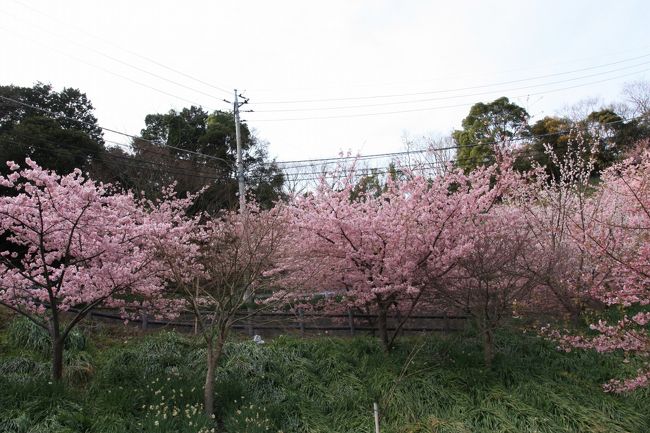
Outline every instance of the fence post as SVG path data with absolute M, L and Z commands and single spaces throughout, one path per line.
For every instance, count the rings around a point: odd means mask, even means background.
M 253 321 L 253 312 L 254 314 L 253 306 L 250 304 L 254 304 L 254 295 L 250 295 L 247 301 L 246 313 L 248 317 L 246 321 L 246 325 L 247 331 L 249 336 L 252 337 L 255 335 L 255 331 Z
M 448 314 L 445 310 L 444 317 L 444 332 L 448 334 L 450 331 L 451 330 L 450 323 L 448 315 Z
M 350 330 L 350 335 L 353 336 L 355 335 L 355 328 L 354 319 L 354 315 L 352 310 L 348 310 L 348 318 Z
M 378 403 L 374 402 L 373 405 L 373 410 L 375 429 L 375 433 L 380 433 L 379 414 L 379 410 Z
M 141 327 L 143 330 L 147 330 L 148 328 L 148 317 L 147 313 L 143 313 L 141 319 L 141 323 L 142 321 Z
M 299 308 L 298 311 L 299 319 L 299 323 L 300 333 L 301 337 L 304 337 L 305 331 L 304 316 L 304 312 L 302 308 Z

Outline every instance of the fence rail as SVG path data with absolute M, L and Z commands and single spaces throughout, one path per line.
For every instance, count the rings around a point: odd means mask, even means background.
M 296 313 L 282 312 L 261 312 L 247 318 L 248 313 L 243 312 L 239 317 L 243 319 L 232 327 L 237 331 L 244 331 L 250 335 L 259 334 L 265 337 L 288 333 L 298 334 L 302 336 L 309 334 L 355 335 L 359 333 L 367 333 L 374 334 L 377 330 L 377 315 L 356 313 L 350 310 L 347 314 L 329 314 L 310 312 L 304 312 L 300 310 Z M 449 333 L 464 329 L 468 316 L 440 313 L 438 314 L 421 314 L 410 316 L 399 331 L 406 333 L 437 332 Z M 145 329 L 171 328 L 187 332 L 196 332 L 196 323 L 191 315 L 185 314 L 175 321 L 155 320 L 144 314 L 137 320 L 130 320 L 128 324 Z M 89 315 L 89 319 L 102 322 L 123 321 L 124 319 L 113 310 L 94 310 Z M 388 329 L 392 331 L 397 329 L 399 323 L 397 317 L 390 317 L 388 321 Z

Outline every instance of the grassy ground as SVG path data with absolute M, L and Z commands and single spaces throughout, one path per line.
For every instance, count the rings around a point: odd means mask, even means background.
M 499 335 L 497 358 L 493 369 L 487 372 L 482 366 L 482 354 L 475 338 L 470 336 L 403 338 L 392 354 L 384 354 L 378 342 L 371 338 L 339 339 L 326 338 L 308 339 L 281 337 L 260 346 L 246 340 L 228 343 L 224 363 L 217 376 L 217 401 L 222 430 L 229 432 L 373 432 L 372 402 L 380 403 L 382 432 L 515 433 L 609 432 L 650 432 L 650 392 L 642 391 L 623 396 L 605 394 L 599 385 L 617 373 L 620 359 L 587 353 L 558 354 L 551 345 L 533 336 L 510 333 Z M 199 341 L 173 333 L 163 332 L 146 336 L 118 335 L 95 331 L 88 339 L 78 332 L 67 346 L 65 387 L 48 382 L 47 341 L 23 322 L 14 322 L 0 334 L 0 432 L 208 432 L 213 422 L 201 414 L 201 391 L 204 354 Z

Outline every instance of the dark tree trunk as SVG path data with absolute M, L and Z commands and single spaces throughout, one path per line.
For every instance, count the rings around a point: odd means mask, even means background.
M 61 381 L 63 374 L 63 353 L 64 347 L 63 340 L 60 336 L 53 337 L 55 336 L 51 337 L 52 341 L 52 376 L 53 380 L 57 381 Z
M 488 369 L 492 367 L 492 363 L 494 359 L 494 338 L 492 330 L 488 328 L 483 330 L 483 339 L 484 359 L 485 365 Z
M 387 309 L 380 306 L 378 314 L 378 329 L 380 338 L 385 351 L 389 352 L 391 348 L 390 345 L 390 340 L 388 334 L 387 313 Z
M 208 347 L 207 358 L 207 369 L 204 387 L 204 411 L 207 416 L 211 416 L 214 412 L 214 389 L 215 367 L 216 369 L 215 361 L 216 361 L 211 349 Z
M 579 306 L 574 306 L 571 310 L 569 314 L 570 316 L 570 320 L 573 326 L 578 327 L 581 325 L 582 321 L 583 312 Z
M 224 341 L 224 337 L 220 334 L 214 345 L 208 345 L 207 356 L 207 368 L 204 387 L 204 413 L 210 417 L 215 413 L 214 404 L 214 385 L 216 369 L 218 365 L 222 352 Z
M 54 310 L 53 316 L 49 319 L 48 330 L 51 342 L 52 379 L 57 382 L 61 381 L 63 374 L 63 353 L 65 336 L 61 336 L 59 325 L 58 316 Z

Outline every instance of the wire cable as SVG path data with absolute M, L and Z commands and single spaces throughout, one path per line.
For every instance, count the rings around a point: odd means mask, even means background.
M 123 136 L 136 140 L 141 140 L 157 146 L 169 148 L 178 151 L 208 159 L 220 161 L 232 166 L 232 163 L 221 158 L 190 150 L 184 149 L 167 144 L 154 142 L 137 136 L 89 122 L 84 121 L 59 114 L 15 99 L 0 95 L 0 99 L 2 99 L 19 105 L 31 108 L 44 113 L 48 114 L 54 118 L 61 118 L 79 123 L 80 124 L 95 127 L 100 127 L 102 130 L 111 132 Z
M 392 152 L 364 155 L 355 155 L 335 157 L 296 160 L 276 161 L 265 163 L 269 165 L 274 164 L 281 168 L 292 168 L 311 167 L 316 164 L 322 163 L 327 165 L 344 161 L 359 161 L 412 155 L 410 154 L 429 153 L 430 149 L 417 149 L 415 150 Z M 548 137 L 569 134 L 575 130 L 573 128 L 565 130 L 542 134 L 532 134 L 520 137 L 513 137 L 507 141 L 514 142 L 526 141 Z M 604 127 L 622 123 L 631 122 L 642 119 L 645 116 L 638 116 L 627 119 L 623 119 L 599 124 Z M 481 143 L 464 145 L 463 147 L 471 147 L 487 145 L 496 145 L 501 143 L 501 140 Z M 435 148 L 435 151 L 458 150 L 460 146 L 455 145 Z M 306 164 L 295 166 L 290 164 Z M 287 167 L 282 166 L 287 165 Z
M 251 122 L 270 122 L 293 121 L 316 120 L 368 117 L 398 114 L 431 111 L 454 108 L 466 107 L 474 105 L 474 103 L 463 103 L 459 104 L 442 106 L 417 108 L 412 109 L 367 113 L 348 114 L 324 116 L 269 119 L 255 119 Z M 515 96 L 514 98 L 527 97 L 552 93 L 598 84 L 631 76 L 650 71 L 650 68 L 600 80 L 554 89 Z
M 53 50 L 74 60 L 115 76 L 133 83 L 137 85 L 174 98 L 196 106 L 202 106 L 203 104 L 166 91 L 153 86 L 99 65 L 92 63 L 68 53 L 55 47 L 50 46 L 27 35 L 21 34 L 24 38 L 29 40 L 35 44 L 44 46 L 49 50 Z M 217 111 L 217 110 L 206 107 L 211 111 Z M 4 27 L 0 26 L 0 29 L 8 30 Z
M 72 27 L 83 33 L 87 36 L 90 36 L 98 40 L 113 46 L 136 57 L 141 58 L 151 63 L 189 79 L 214 89 L 225 93 L 231 95 L 232 91 L 197 78 L 184 72 L 173 68 L 149 57 L 120 46 L 111 41 L 92 34 L 77 26 L 72 23 L 61 21 L 63 20 L 54 19 L 58 22 L 67 27 Z M 17 0 L 13 0 L 13 2 L 51 20 L 53 19 L 53 17 L 29 5 Z
M 493 87 L 516 83 L 572 74 L 619 64 L 650 57 L 650 54 L 633 57 L 618 61 L 567 71 L 556 73 L 540 75 L 521 79 L 511 80 L 488 84 L 448 89 L 402 93 L 348 97 L 311 99 L 291 100 L 261 101 L 255 103 L 259 105 L 272 104 L 288 104 L 343 101 L 360 100 L 389 98 L 428 95 L 432 94 L 447 93 Z
M 105 158 L 123 161 L 123 164 L 129 167 L 136 168 L 151 169 L 153 166 L 163 168 L 166 173 L 181 176 L 210 180 L 217 180 L 222 181 L 230 178 L 215 176 L 196 174 L 196 169 L 183 169 L 182 167 L 172 166 L 162 163 L 143 159 L 132 156 L 128 156 L 116 155 L 109 152 L 101 152 L 93 157 L 105 162 L 109 162 Z M 62 155 L 66 147 L 54 148 L 46 148 L 40 145 L 31 143 L 27 144 L 13 138 L 9 138 L 14 144 L 25 145 L 32 148 L 42 149 L 55 154 Z M 55 146 L 61 146 L 61 144 L 42 137 L 35 138 L 33 139 L 51 144 Z M 80 146 L 76 146 L 72 145 L 73 148 L 83 150 L 84 148 Z M 188 162 L 186 159 L 182 162 Z
M 443 100 L 457 99 L 461 98 L 482 96 L 495 93 L 505 93 L 533 88 L 544 87 L 595 77 L 631 69 L 636 67 L 649 65 L 650 61 L 597 73 L 575 77 L 563 80 L 559 80 L 527 86 L 498 90 L 494 90 L 476 93 L 430 98 L 388 102 L 371 104 L 364 104 L 343 106 L 327 107 L 316 107 L 283 109 L 261 110 L 254 110 L 255 113 L 290 112 L 313 111 L 324 111 L 350 109 L 384 106 L 410 104 Z

